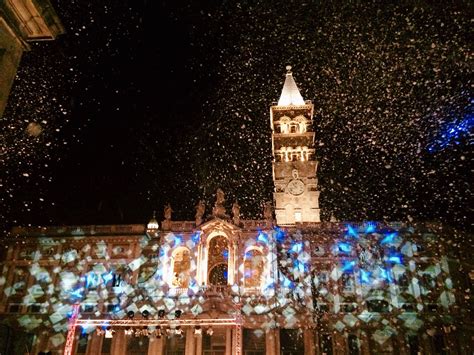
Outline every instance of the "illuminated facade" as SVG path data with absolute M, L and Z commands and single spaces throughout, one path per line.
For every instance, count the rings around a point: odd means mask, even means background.
M 314 145 L 315 137 L 312 120 L 314 107 L 311 101 L 304 101 L 293 78 L 290 65 L 288 66 L 284 86 L 278 103 L 270 107 L 270 120 L 272 131 L 273 175 L 275 190 L 274 194 L 276 223 L 281 226 L 304 222 L 320 222 L 318 181 L 316 176 L 317 164 Z
M 441 240 L 452 240 L 452 232 L 436 224 L 371 223 L 335 223 L 319 222 L 318 196 L 311 121 L 313 106 L 302 100 L 292 76 L 288 72 L 279 104 L 271 107 L 273 135 L 275 191 L 275 211 L 267 203 L 263 220 L 244 220 L 240 218 L 240 207 L 235 202 L 228 215 L 224 191 L 217 190 L 215 203 L 208 215 L 203 202 L 197 203 L 195 221 L 173 221 L 171 206 L 165 206 L 163 222 L 159 223 L 153 218 L 148 225 L 131 225 L 25 228 L 14 228 L 4 253 L 0 257 L 3 272 L 0 276 L 0 317 L 4 328 L 22 330 L 17 332 L 0 332 L 0 352 L 10 353 L 99 354 L 273 355 L 320 354 L 466 354 L 470 352 L 472 323 L 461 322 L 468 301 L 459 296 L 459 290 L 463 289 L 460 259 L 452 259 Z M 472 270 L 469 265 L 463 265 L 464 270 Z

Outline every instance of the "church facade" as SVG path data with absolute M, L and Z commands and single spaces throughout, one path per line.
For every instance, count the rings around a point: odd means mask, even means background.
M 146 225 L 79 226 L 35 228 L 13 228 L 7 249 L 0 257 L 2 272 L 0 280 L 0 352 L 20 354 L 32 353 L 71 354 L 269 355 L 328 354 L 469 354 L 472 340 L 472 320 L 462 312 L 470 308 L 469 302 L 459 291 L 469 285 L 472 266 L 452 257 L 445 241 L 452 240 L 452 231 L 438 224 L 423 223 L 417 224 L 365 222 L 359 223 L 321 222 L 313 126 L 313 103 L 303 100 L 289 67 L 280 100 L 270 108 L 273 153 L 274 201 L 266 204 L 261 220 L 241 220 L 238 202 L 228 207 L 223 190 L 217 190 L 215 204 L 207 211 L 203 201 L 198 202 L 194 221 L 173 221 L 171 206 L 166 206 L 160 223 L 154 218 Z

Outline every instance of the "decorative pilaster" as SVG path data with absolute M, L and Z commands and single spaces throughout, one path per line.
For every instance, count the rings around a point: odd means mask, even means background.
M 161 337 L 159 338 L 151 338 L 149 342 L 148 353 L 148 355 L 162 355 L 163 353 L 163 338 Z
M 304 344 L 305 354 L 308 355 L 315 355 L 315 349 L 314 342 L 315 344 L 314 334 L 314 330 L 312 329 L 305 329 L 304 332 Z
M 195 340 L 196 354 L 197 355 L 201 355 L 202 353 L 202 336 L 196 336 Z
M 225 355 L 232 355 L 232 329 L 229 327 L 227 327 L 226 330 L 226 348 Z
M 115 333 L 112 340 L 111 350 L 111 354 L 116 355 L 126 355 L 127 344 L 127 340 L 123 329 L 117 329 Z
M 186 337 L 185 354 L 188 355 L 196 355 L 195 344 L 195 339 L 194 332 L 193 328 L 187 328 L 186 331 Z
M 266 340 L 265 338 L 266 344 L 266 355 L 276 355 L 280 353 L 278 351 L 277 353 L 276 342 L 276 338 L 275 329 L 271 329 L 266 332 Z

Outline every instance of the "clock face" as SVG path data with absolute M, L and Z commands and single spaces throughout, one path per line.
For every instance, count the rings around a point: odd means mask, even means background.
M 288 193 L 289 193 L 296 196 L 296 195 L 300 195 L 304 192 L 305 188 L 305 187 L 304 183 L 300 180 L 293 180 L 288 183 L 287 188 Z

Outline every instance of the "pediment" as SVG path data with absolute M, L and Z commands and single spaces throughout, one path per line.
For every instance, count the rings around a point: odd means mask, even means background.
M 223 219 L 216 217 L 214 217 L 214 218 L 204 223 L 197 228 L 201 230 L 206 234 L 213 231 L 217 230 L 221 230 L 226 232 L 227 233 L 233 233 L 238 232 L 242 229 Z

